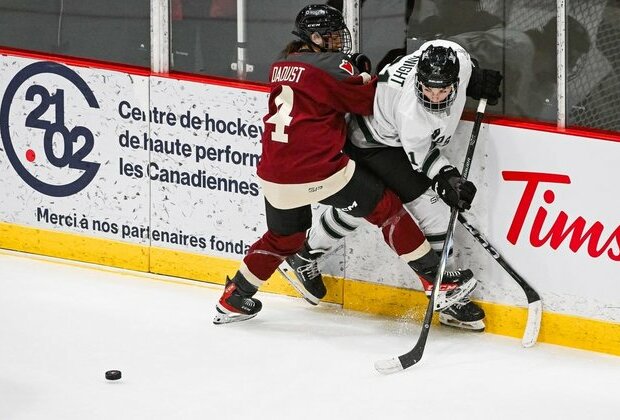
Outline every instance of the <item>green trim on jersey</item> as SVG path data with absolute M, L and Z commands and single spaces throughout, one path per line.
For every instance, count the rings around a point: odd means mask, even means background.
M 446 238 L 447 234 L 445 233 L 441 234 L 433 235 L 426 235 L 426 239 L 430 242 L 444 242 Z
M 428 172 L 433 165 L 438 159 L 440 157 L 440 153 L 438 149 L 435 148 L 430 151 L 423 163 L 422 168 L 422 172 L 426 175 L 428 176 Z
M 365 121 L 362 116 L 358 115 L 354 115 L 357 123 L 365 138 L 367 143 L 381 145 L 381 143 L 377 142 L 372 135 Z
M 389 81 L 389 76 L 390 78 L 389 72 L 386 70 L 378 75 L 378 83 L 384 83 Z
M 327 234 L 331 237 L 335 239 L 342 239 L 344 236 L 333 230 L 326 221 L 325 218 L 325 214 L 323 214 L 320 219 L 320 222 L 323 228 Z
M 335 222 L 337 223 L 343 228 L 349 231 L 353 231 L 357 228 L 356 227 L 350 225 L 344 221 L 342 219 L 334 208 L 332 208 L 331 211 Z

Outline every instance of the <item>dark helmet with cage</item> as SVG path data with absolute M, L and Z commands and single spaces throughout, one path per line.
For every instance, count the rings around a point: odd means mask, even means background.
M 422 53 L 418 62 L 415 82 L 416 94 L 419 101 L 423 104 L 425 108 L 431 112 L 444 112 L 452 105 L 456 98 L 459 81 L 459 61 L 456 53 L 451 47 L 437 46 L 429 45 Z M 435 103 L 430 100 L 424 93 L 424 88 L 446 88 L 451 86 L 453 88 L 445 99 Z
M 351 36 L 340 11 L 333 7 L 323 4 L 314 4 L 304 7 L 298 14 L 295 21 L 295 29 L 292 33 L 308 44 L 317 46 L 322 51 L 340 51 L 344 53 L 350 53 L 352 45 Z M 313 33 L 318 33 L 323 39 L 323 46 L 316 44 L 311 38 Z

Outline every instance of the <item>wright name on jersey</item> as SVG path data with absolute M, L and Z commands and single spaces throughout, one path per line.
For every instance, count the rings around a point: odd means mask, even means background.
M 414 169 L 423 173 L 432 179 L 442 167 L 450 164 L 440 152 L 440 148 L 448 144 L 457 127 L 466 102 L 466 90 L 472 71 L 472 62 L 468 53 L 456 43 L 444 40 L 433 40 L 425 43 L 413 53 L 402 57 L 381 69 L 373 106 L 373 116 L 351 116 L 349 124 L 349 139 L 355 146 L 363 148 L 384 147 L 401 147 L 405 150 Z M 430 45 L 448 47 L 456 51 L 459 62 L 459 70 L 457 92 L 454 103 L 444 111 L 439 113 L 430 113 L 419 100 L 415 90 L 417 64 L 423 51 Z

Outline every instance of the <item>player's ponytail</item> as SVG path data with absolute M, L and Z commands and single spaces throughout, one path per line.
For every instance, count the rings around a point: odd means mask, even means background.
M 281 52 L 279 56 L 279 58 L 287 58 L 290 54 L 298 52 L 303 49 L 308 49 L 309 51 L 313 51 L 307 45 L 304 41 L 299 40 L 295 40 L 290 42 L 289 42 Z

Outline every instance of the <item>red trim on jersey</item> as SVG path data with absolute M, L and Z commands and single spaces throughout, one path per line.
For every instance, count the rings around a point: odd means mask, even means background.
M 339 64 L 339 68 L 346 72 L 352 76 L 355 74 L 354 69 L 352 63 L 347 60 L 343 59 L 340 65 Z

